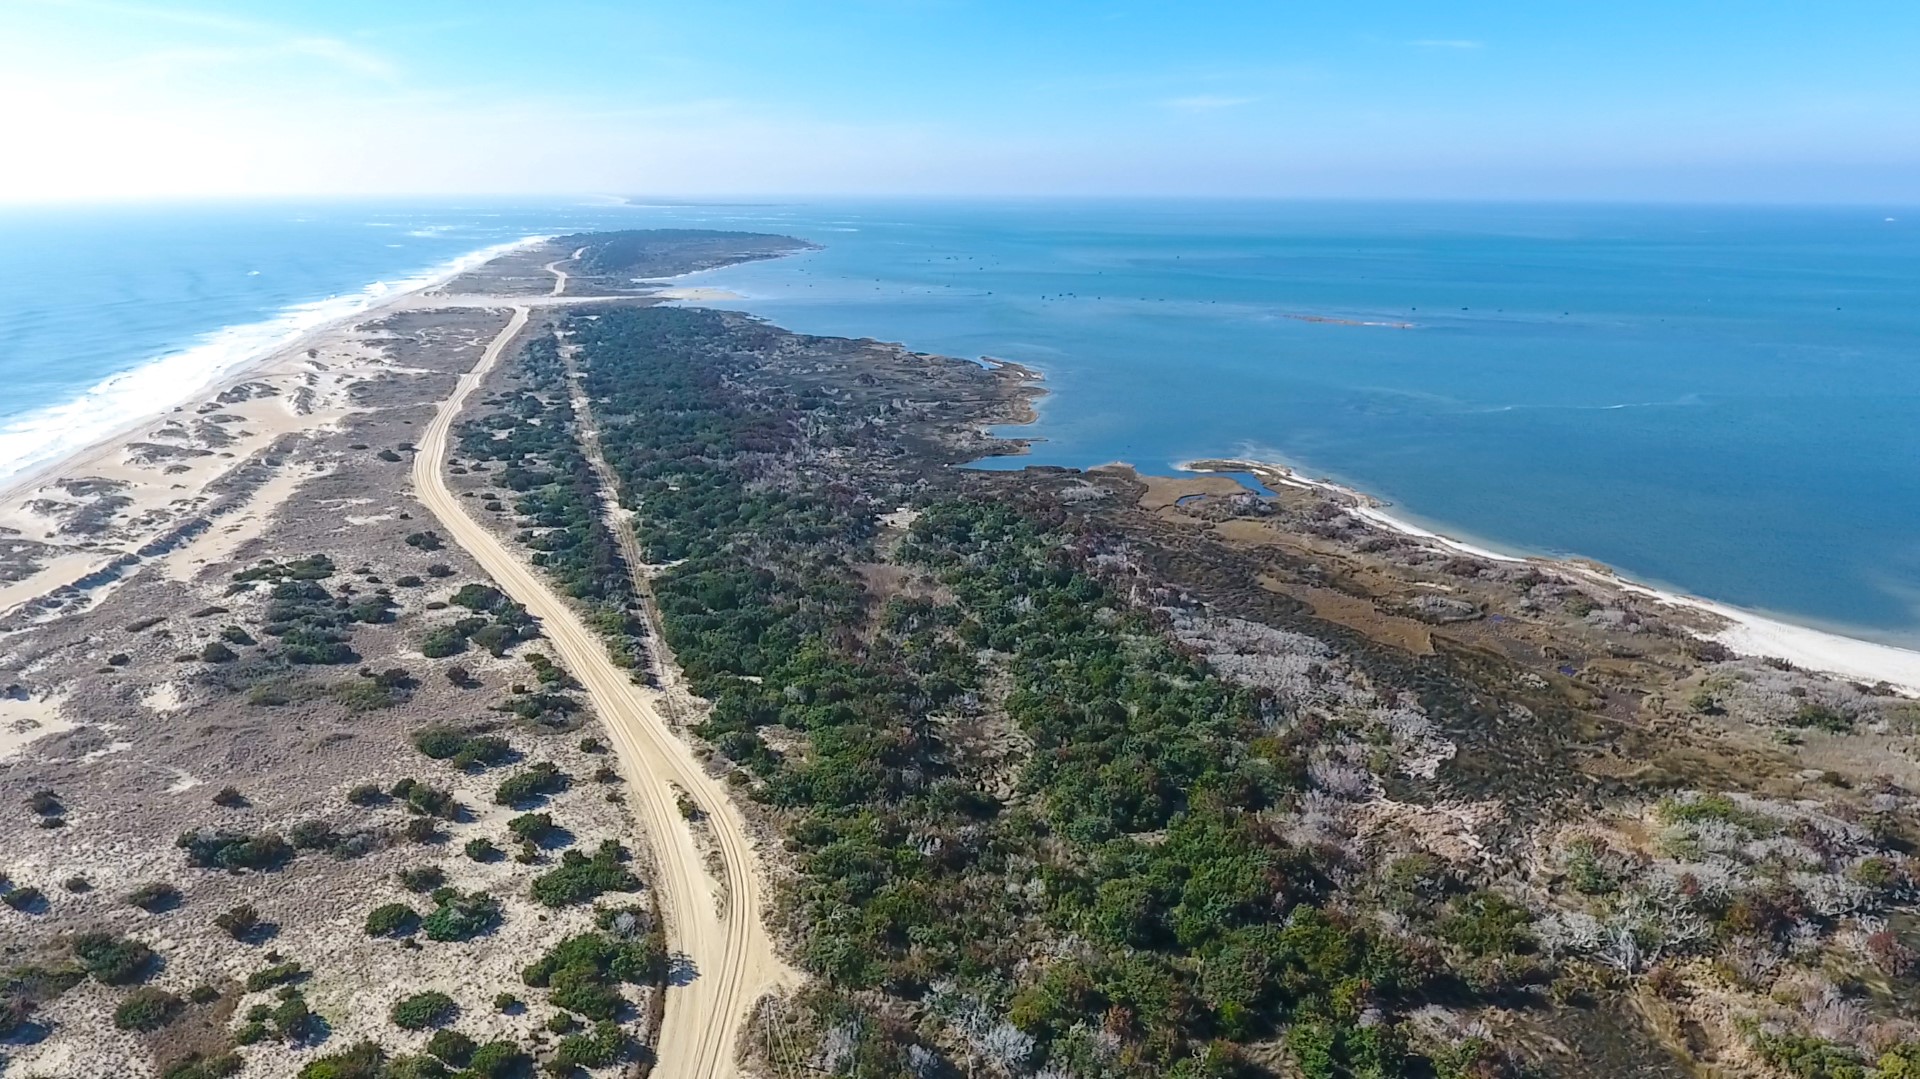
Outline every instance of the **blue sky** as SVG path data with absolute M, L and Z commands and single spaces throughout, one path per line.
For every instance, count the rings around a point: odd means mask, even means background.
M 1110 3 L 977 0 L 753 0 L 659 3 L 307 0 L 262 3 L 0 0 L 0 140 L 28 150 L 0 170 L 0 199 L 306 194 L 439 193 L 1167 195 L 1667 199 L 1733 201 L 1920 201 L 1920 4 L 1867 2 L 1355 3 Z

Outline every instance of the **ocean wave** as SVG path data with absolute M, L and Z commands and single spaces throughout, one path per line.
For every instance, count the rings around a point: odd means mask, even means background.
M 271 319 L 216 329 L 187 344 L 104 379 L 72 399 L 35 410 L 0 425 L 0 480 L 90 445 L 150 415 L 185 402 L 229 373 L 285 348 L 318 327 L 356 315 L 403 294 L 432 286 L 538 237 L 531 237 L 480 249 L 394 281 L 375 281 L 357 292 L 288 306 Z

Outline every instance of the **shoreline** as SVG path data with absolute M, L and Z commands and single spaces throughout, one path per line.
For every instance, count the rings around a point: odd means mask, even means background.
M 365 295 L 365 302 L 282 335 L 183 387 L 164 401 L 75 446 L 26 463 L 14 472 L 0 471 L 0 500 L 16 499 L 46 485 L 64 472 L 98 458 L 176 409 L 221 386 L 242 379 L 286 353 L 439 286 L 511 252 L 548 240 L 549 236 L 529 236 L 471 251 L 399 280 L 386 293 Z M 78 408 L 99 392 L 205 343 L 205 339 L 248 326 L 264 326 L 293 317 L 302 309 L 344 297 L 330 297 L 284 308 L 275 318 L 214 328 L 190 344 L 103 379 L 73 397 L 29 412 L 16 423 L 54 410 Z M 368 289 L 385 283 L 376 281 Z
M 451 281 L 546 242 L 545 236 L 531 236 L 469 252 L 378 291 L 376 285 L 349 299 L 350 308 L 277 336 L 268 345 L 191 382 L 182 378 L 178 392 L 115 423 L 111 430 L 0 479 L 0 634 L 55 612 L 97 602 L 118 588 L 138 566 L 155 565 L 175 580 L 189 578 L 208 560 L 240 546 L 260 531 L 305 481 L 330 473 L 332 463 L 305 455 L 301 447 L 360 408 L 351 388 L 365 379 L 389 376 L 401 368 L 367 340 L 365 327 L 399 313 L 430 306 Z
M 1715 623 L 1710 630 L 1690 630 L 1698 637 L 1725 645 L 1737 653 L 1781 660 L 1806 669 L 1870 683 L 1884 682 L 1909 695 L 1920 695 L 1920 652 L 1800 625 L 1716 601 L 1643 584 L 1597 562 L 1576 557 L 1523 556 L 1506 554 L 1459 540 L 1395 516 L 1384 509 L 1389 504 L 1369 494 L 1329 480 L 1307 478 L 1288 465 L 1239 458 L 1205 458 L 1178 463 L 1178 470 L 1194 474 L 1251 473 L 1267 486 L 1287 486 L 1335 495 L 1351 512 L 1379 528 L 1463 554 L 1492 561 L 1538 565 L 1700 615 Z
M 1468 556 L 1495 562 L 1540 565 L 1595 584 L 1618 589 L 1688 613 L 1710 624 L 1710 629 L 1689 628 L 1697 637 L 1724 645 L 1737 653 L 1782 660 L 1807 669 L 1868 683 L 1885 682 L 1907 695 L 1920 697 L 1920 651 L 1807 626 L 1732 605 L 1637 581 L 1599 562 L 1579 557 L 1512 554 L 1458 539 L 1387 512 L 1387 501 L 1327 479 L 1308 479 L 1293 467 L 1275 462 L 1225 457 L 1197 459 L 1176 463 L 1177 471 L 1198 474 L 1245 472 L 1258 476 L 1263 483 L 1315 490 L 1335 495 L 1357 516 L 1381 529 Z M 1022 415 L 990 425 L 998 438 L 1018 444 L 1014 449 L 969 463 L 968 467 L 1013 468 L 1043 437 L 1012 433 L 1004 428 L 1030 427 L 1041 421 L 1037 400 L 1052 394 L 1044 370 L 983 355 L 976 361 L 990 367 L 1016 369 L 1027 385 Z M 757 318 L 767 318 L 745 307 L 755 298 L 722 288 L 695 287 L 684 291 L 709 294 L 698 298 L 740 304 L 736 309 Z M 1361 323 L 1395 329 L 1412 329 L 1411 323 Z M 1344 323 L 1343 319 L 1309 318 L 1313 321 Z M 663 290 L 663 298 L 683 300 Z M 714 270 L 679 276 L 720 272 Z

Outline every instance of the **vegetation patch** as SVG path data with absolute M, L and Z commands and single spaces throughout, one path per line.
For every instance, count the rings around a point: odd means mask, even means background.
M 133 991 L 117 1005 L 113 1017 L 114 1026 L 123 1031 L 151 1032 L 169 1024 L 179 1017 L 185 1003 L 173 993 L 149 987 L 143 987 Z
M 294 856 L 294 848 L 282 837 L 274 832 L 256 835 L 213 828 L 204 828 L 181 834 L 175 845 L 187 853 L 189 864 L 206 869 L 273 871 L 283 868 Z
M 640 890 L 641 882 L 625 865 L 629 855 L 625 848 L 614 839 L 603 840 L 591 859 L 572 849 L 563 853 L 560 865 L 535 879 L 532 888 L 534 898 L 547 907 L 558 907 L 590 901 L 609 891 L 630 892 Z
M 422 928 L 428 939 L 439 942 L 464 941 L 491 931 L 501 920 L 501 907 L 499 901 L 486 892 L 461 893 L 453 889 L 442 889 L 433 896 L 437 907 L 423 919 Z
M 370 911 L 363 926 L 367 935 L 373 937 L 401 937 L 410 936 L 420 928 L 421 916 L 407 903 L 394 902 L 379 906 Z
M 506 764 L 516 759 L 517 755 L 508 742 L 500 736 L 443 725 L 432 725 L 416 731 L 412 737 L 413 744 L 421 753 L 434 760 L 446 761 L 463 770 L 472 770 Z
M 403 1030 L 420 1030 L 443 1025 L 454 1018 L 458 1010 L 451 997 L 439 991 L 426 991 L 406 997 L 394 1004 L 390 1012 L 390 1020 Z
M 654 932 L 622 940 L 596 932 L 567 938 L 523 971 L 523 979 L 528 986 L 551 989 L 549 1001 L 557 1007 L 591 1020 L 614 1020 L 627 1005 L 617 986 L 622 983 L 650 985 L 659 984 L 665 975 L 666 955 L 663 936 Z
M 513 807 L 518 807 L 566 790 L 571 778 L 551 762 L 537 762 L 526 769 L 502 781 L 496 790 L 495 797 L 496 804 Z
M 102 932 L 90 932 L 74 936 L 70 942 L 72 953 L 79 966 L 98 981 L 108 985 L 125 985 L 144 981 L 153 971 L 157 957 L 149 947 L 139 941 Z

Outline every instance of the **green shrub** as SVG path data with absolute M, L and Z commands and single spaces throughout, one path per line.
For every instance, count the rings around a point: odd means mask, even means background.
M 419 928 L 421 921 L 419 914 L 408 904 L 396 902 L 375 907 L 366 917 L 364 929 L 369 937 L 394 937 L 409 936 Z
M 252 935 L 261 925 L 257 910 L 250 904 L 240 904 L 215 917 L 214 922 L 217 927 L 227 932 L 233 939 L 242 940 Z
M 516 807 L 546 796 L 559 793 L 566 789 L 571 778 L 550 762 L 539 762 L 501 782 L 496 791 L 495 798 L 496 804 Z
M 394 1024 L 404 1030 L 420 1030 L 443 1025 L 454 1017 L 458 1009 L 451 997 L 439 991 L 426 991 L 403 998 L 392 1007 L 390 1017 Z
M 512 748 L 505 739 L 498 736 L 463 731 L 447 725 L 433 725 L 414 732 L 413 741 L 417 749 L 429 758 L 448 761 L 456 767 L 466 770 L 508 763 L 516 757 Z
M 102 932 L 91 932 L 74 936 L 70 943 L 76 962 L 97 980 L 107 985 L 125 985 L 143 981 L 149 976 L 156 957 L 152 950 L 138 941 Z
M 449 1029 L 442 1029 L 435 1032 L 426 1047 L 427 1052 L 456 1067 L 463 1067 L 468 1064 L 477 1046 L 472 1038 L 461 1032 Z
M 1576 891 L 1589 895 L 1606 895 L 1617 889 L 1619 882 L 1616 876 L 1605 863 L 1607 848 L 1593 839 L 1581 837 L 1575 839 L 1568 844 L 1564 858 L 1569 881 Z
M 517 838 L 525 842 L 541 843 L 556 832 L 557 827 L 550 813 L 542 812 L 530 812 L 521 814 L 509 820 L 508 829 Z
M 86 977 L 85 971 L 75 967 L 49 967 L 28 965 L 15 967 L 0 975 L 0 1039 L 6 1039 L 17 1033 L 37 1008 L 60 997 Z
M 269 1023 L 276 1035 L 283 1040 L 299 1042 L 307 1040 L 316 1030 L 316 1021 L 309 1008 L 303 994 L 291 986 L 281 987 L 278 996 L 279 1003 L 273 1006 L 269 1014 Z
M 464 652 L 467 648 L 467 637 L 448 625 L 429 629 L 420 640 L 419 649 L 423 656 L 433 659 L 446 658 Z
M 404 800 L 410 811 L 423 815 L 451 820 L 458 812 L 458 804 L 451 791 L 419 782 L 411 778 L 403 778 L 390 789 L 393 796 Z
M 1534 941 L 1530 927 L 1532 918 L 1526 909 L 1495 893 L 1482 891 L 1461 898 L 1436 927 L 1436 935 L 1474 956 L 1506 956 L 1531 951 Z
M 328 689 L 329 695 L 351 714 L 363 714 L 391 707 L 404 701 L 408 695 L 405 691 L 364 679 L 356 679 L 333 684 Z
M 578 700 L 564 693 L 531 692 L 518 693 L 496 707 L 542 729 L 563 729 L 571 726 L 581 706 Z
M 445 881 L 445 872 L 436 866 L 428 865 L 401 870 L 397 875 L 399 883 L 408 891 L 416 893 L 428 893 L 441 886 Z
M 175 845 L 187 852 L 189 863 L 200 868 L 212 869 L 274 871 L 284 867 L 294 856 L 294 849 L 280 835 L 268 833 L 257 836 L 208 828 L 181 834 Z
M 1861 1060 L 1850 1049 L 1809 1036 L 1791 1033 L 1772 1034 L 1758 1031 L 1753 1037 L 1753 1048 L 1761 1059 L 1798 1079 L 1867 1079 L 1868 1074 Z
M 288 836 L 292 846 L 297 850 L 328 850 L 334 848 L 340 841 L 340 837 L 330 825 L 323 821 L 315 819 L 308 819 L 297 822 L 289 829 Z
M 542 685 L 553 687 L 567 687 L 575 685 L 573 679 L 549 657 L 541 653 L 534 652 L 526 655 L 525 659 L 534 670 L 536 678 Z
M 563 854 L 561 865 L 535 879 L 532 888 L 534 897 L 545 906 L 554 907 L 589 901 L 609 891 L 631 892 L 640 889 L 640 882 L 626 867 L 627 852 L 617 841 L 609 839 L 603 842 L 591 859 L 571 849 Z
M 1824 705 L 1810 703 L 1802 705 L 1786 722 L 1790 726 L 1804 729 L 1809 728 L 1837 734 L 1849 733 L 1855 724 L 1852 718 Z
M 561 1039 L 556 1048 L 552 1064 L 557 1074 L 567 1074 L 568 1069 L 579 1067 L 591 1068 L 608 1066 L 617 1062 L 627 1049 L 628 1039 L 618 1025 L 610 1021 L 601 1021 L 586 1033 L 570 1035 Z
M 664 939 L 657 933 L 630 940 L 616 940 L 599 933 L 586 933 L 567 938 L 522 971 L 523 982 L 533 987 L 551 989 L 550 1001 L 556 1006 L 595 1020 L 614 1019 L 626 1004 L 616 987 L 620 983 L 659 984 L 666 970 Z
M 200 661 L 213 664 L 222 664 L 230 662 L 238 658 L 237 653 L 220 641 L 213 641 L 207 643 L 198 654 Z
M 469 1072 L 487 1079 L 506 1079 L 523 1071 L 531 1062 L 529 1056 L 513 1042 L 501 1040 L 484 1044 L 474 1051 L 467 1067 Z
M 163 1027 L 177 1018 L 183 1006 L 181 999 L 170 992 L 149 987 L 143 987 L 133 991 L 116 1007 L 113 1017 L 115 1028 L 125 1031 L 149 1032 Z
M 1876 1062 L 1873 1079 L 1920 1079 L 1920 1042 L 1906 1042 L 1894 1046 L 1882 1054 Z
M 503 855 L 502 851 L 490 840 L 478 837 L 470 840 L 465 844 L 464 851 L 467 857 L 475 862 L 490 863 L 499 860 Z
M 1777 831 L 1777 825 L 1768 817 L 1742 808 L 1725 794 L 1705 794 L 1688 798 L 1664 797 L 1655 808 L 1655 816 L 1665 824 L 1681 824 L 1720 821 L 1734 824 L 1758 835 L 1767 835 Z
M 298 1079 L 385 1079 L 382 1073 L 387 1055 L 378 1045 L 370 1041 L 363 1041 L 343 1051 L 320 1058 L 305 1065 L 298 1074 Z
M 181 892 L 171 884 L 163 882 L 150 882 L 137 888 L 126 897 L 127 903 L 152 913 L 157 913 L 170 910 L 179 905 L 181 898 Z
M 483 891 L 464 895 L 456 894 L 438 901 L 436 909 L 423 920 L 422 927 L 428 939 L 439 942 L 464 941 L 489 931 L 500 921 L 500 905 L 498 900 Z
M 490 612 L 496 610 L 506 598 L 499 590 L 487 585 L 476 583 L 468 583 L 457 590 L 450 598 L 451 603 L 476 612 Z
M 389 800 L 389 795 L 377 784 L 368 782 L 356 785 L 348 792 L 347 799 L 350 804 L 362 807 L 370 807 L 383 804 Z
M 289 961 L 264 968 L 249 975 L 244 984 L 247 992 L 253 993 L 277 986 L 285 985 L 302 977 L 305 973 L 299 961 Z
M 450 759 L 464 747 L 467 737 L 465 733 L 451 726 L 434 724 L 415 731 L 411 739 L 417 750 L 432 759 L 441 760 Z
M 288 580 L 301 581 L 323 580 L 333 575 L 337 569 L 326 554 L 315 554 L 283 563 L 266 561 L 261 564 L 235 573 L 232 579 L 236 582 L 247 582 L 263 580 L 278 581 Z

